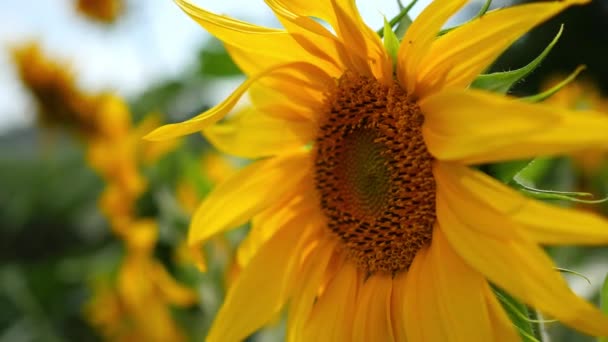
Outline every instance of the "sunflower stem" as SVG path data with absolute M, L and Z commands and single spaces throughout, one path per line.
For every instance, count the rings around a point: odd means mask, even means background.
M 412 0 L 409 4 L 401 9 L 400 13 L 399 13 L 389 21 L 389 26 L 392 28 L 396 25 L 405 17 L 406 17 L 408 13 L 411 9 L 417 2 L 419 0 Z M 384 37 L 384 28 L 382 28 L 376 31 L 377 33 L 381 38 Z

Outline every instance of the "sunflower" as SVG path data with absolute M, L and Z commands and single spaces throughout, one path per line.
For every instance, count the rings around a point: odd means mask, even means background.
M 16 47 L 12 50 L 14 62 L 20 79 L 33 96 L 38 108 L 38 123 L 43 127 L 69 127 L 82 134 L 89 134 L 95 129 L 84 119 L 83 110 L 88 104 L 88 96 L 78 89 L 73 74 L 68 65 L 52 59 L 43 51 L 38 42 L 32 41 Z
M 251 220 L 253 227 L 248 238 L 249 253 L 241 255 L 242 272 L 231 287 L 209 333 L 208 341 L 241 341 L 288 307 L 287 339 L 291 341 L 452 341 L 514 341 L 520 338 L 494 294 L 490 283 L 546 314 L 590 335 L 608 335 L 608 318 L 571 291 L 539 245 L 608 243 L 608 222 L 591 214 L 552 206 L 527 198 L 470 165 L 561 153 L 608 144 L 608 117 L 594 112 L 573 113 L 563 108 L 527 103 L 511 97 L 468 88 L 472 81 L 496 59 L 508 46 L 534 26 L 570 6 L 586 0 L 533 3 L 490 12 L 442 35 L 437 34 L 445 23 L 467 0 L 434 0 L 408 28 L 393 58 L 376 33 L 364 24 L 352 0 L 265 0 L 286 29 L 265 28 L 211 13 L 184 0 L 176 0 L 183 10 L 224 44 L 248 79 L 221 104 L 185 122 L 163 126 L 147 136 L 154 141 L 200 131 L 220 150 L 239 156 L 259 159 L 216 187 L 200 206 L 192 219 L 189 242 L 195 251 L 212 236 Z M 216 125 L 247 91 L 253 106 Z
M 116 341 L 184 341 L 185 337 L 171 315 L 170 305 L 185 307 L 192 306 L 198 298 L 195 292 L 176 281 L 153 255 L 158 233 L 158 227 L 153 221 L 142 219 L 129 223 L 129 234 L 125 236 L 126 247 L 127 253 L 113 283 L 112 279 L 101 278 L 93 284 L 94 295 L 86 308 L 87 319 L 99 329 L 107 340 Z
M 74 5 L 78 12 L 89 19 L 97 21 L 101 23 L 110 24 L 116 21 L 116 20 L 122 13 L 124 9 L 124 0 L 74 0 L 76 1 Z

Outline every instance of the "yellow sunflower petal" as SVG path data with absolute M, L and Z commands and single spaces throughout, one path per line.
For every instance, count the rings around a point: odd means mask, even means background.
M 446 21 L 460 9 L 468 0 L 435 0 L 428 6 L 424 10 L 414 21 L 407 31 L 402 41 L 398 52 L 397 75 L 400 82 L 410 94 L 416 91 L 416 78 L 422 61 L 431 48 L 431 44 L 436 38 L 439 31 Z
M 170 303 L 180 306 L 186 306 L 194 304 L 197 300 L 197 295 L 195 291 L 177 282 L 167 271 L 161 263 L 155 261 L 151 266 L 150 275 L 154 280 L 159 291 Z
M 405 325 L 405 321 L 407 318 L 405 314 L 405 297 L 407 290 L 406 284 L 407 278 L 407 272 L 400 272 L 394 276 L 392 288 L 391 309 L 392 324 L 393 330 L 393 335 L 396 341 L 407 341 L 407 334 Z
M 488 285 L 486 285 L 483 290 L 488 306 L 488 310 L 494 336 L 492 341 L 503 342 L 520 342 L 521 339 L 513 323 L 507 315 L 505 311 Z
M 194 214 L 189 232 L 188 242 L 191 247 L 202 243 L 212 236 L 224 230 L 246 223 L 250 218 L 270 205 L 278 201 L 285 195 L 294 191 L 294 187 L 301 182 L 304 177 L 310 173 L 310 157 L 308 153 L 296 153 L 256 162 L 241 170 L 216 187 L 206 198 Z
M 319 289 L 321 286 L 322 278 L 333 254 L 335 250 L 335 246 L 333 241 L 322 241 L 316 249 L 311 253 L 311 257 L 306 260 L 300 272 L 300 285 L 295 287 L 289 308 L 287 326 L 287 336 L 286 340 L 290 342 L 306 342 L 307 340 L 303 339 L 303 329 L 314 306 Z
M 324 69 L 333 76 L 337 77 L 342 73 L 345 68 L 351 69 L 352 65 L 349 60 L 344 45 L 321 24 L 311 18 L 294 13 L 289 5 L 279 0 L 266 0 L 267 4 L 274 12 L 279 20 L 287 30 L 292 37 L 300 46 L 303 49 L 313 56 L 317 57 L 319 61 L 324 61 Z
M 439 227 L 434 230 L 427 266 L 430 271 L 435 291 L 434 297 L 435 301 L 433 305 L 437 305 L 441 314 L 441 321 L 447 335 L 455 336 L 459 339 L 469 341 L 491 341 L 493 335 L 490 321 L 486 308 L 486 301 L 482 289 L 488 285 L 481 274 L 466 264 L 451 247 Z
M 392 284 L 393 284 L 392 276 L 388 275 L 372 275 L 364 283 L 359 293 L 352 334 L 352 341 L 383 341 L 387 342 L 396 341 L 395 337 L 393 334 L 391 307 Z
M 446 335 L 446 331 L 440 325 L 442 317 L 438 307 L 434 302 L 436 293 L 433 288 L 433 280 L 429 269 L 430 257 L 429 248 L 425 247 L 418 252 L 413 262 L 408 271 L 406 283 L 404 306 L 405 324 L 405 329 L 408 341 L 449 341 L 449 335 Z
M 433 45 L 428 54 L 420 64 L 422 68 L 417 76 L 423 88 L 423 93 L 429 93 L 431 88 L 445 87 L 447 86 L 465 88 L 503 52 L 509 46 L 532 28 L 570 6 L 585 3 L 590 0 L 566 0 L 562 1 L 527 4 L 498 10 L 487 13 L 480 18 L 454 29 L 438 39 Z
M 542 155 L 554 155 L 594 147 L 608 147 L 608 118 L 605 114 L 593 112 L 577 112 L 542 104 L 525 103 L 514 98 L 473 90 L 449 89 L 424 98 L 420 103 L 425 119 L 423 133 L 428 149 L 438 160 L 455 160 L 469 164 L 527 158 Z
M 409 341 L 448 341 L 452 340 L 475 341 L 491 341 L 493 336 L 491 323 L 487 312 L 486 299 L 482 291 L 487 284 L 482 275 L 467 265 L 453 250 L 446 240 L 440 228 L 435 228 L 433 235 L 433 242 L 429 249 L 420 251 L 409 271 L 406 297 L 406 331 Z M 407 303 L 410 299 L 418 303 Z
M 332 25 L 336 22 L 336 17 L 333 10 L 331 2 L 327 0 L 314 1 L 302 0 L 290 0 L 286 1 L 282 0 L 265 0 L 269 7 L 276 9 L 283 8 L 297 15 L 318 18 Z
M 437 206 L 447 207 L 438 218 L 443 231 L 450 244 L 454 249 L 469 265 L 485 275 L 492 282 L 526 303 L 578 330 L 593 335 L 608 336 L 608 318 L 590 304 L 573 293 L 544 252 L 535 244 L 521 237 L 512 240 L 504 239 L 497 239 L 487 235 L 480 234 L 465 221 L 454 214 L 441 197 L 437 198 Z
M 337 22 L 333 24 L 335 29 L 341 39 L 348 48 L 350 53 L 362 55 L 367 66 L 373 76 L 382 82 L 392 82 L 392 63 L 377 34 L 368 27 L 363 21 L 356 6 L 355 1 L 351 0 L 331 0 Z M 362 70 L 357 70 L 364 75 L 370 72 L 363 73 Z
M 284 108 L 293 111 L 292 116 L 295 114 L 302 116 L 311 117 L 315 118 L 319 116 L 320 108 L 323 105 L 324 95 L 328 88 L 334 84 L 334 81 L 327 78 L 327 82 L 314 82 L 306 81 L 301 79 L 305 70 L 299 74 L 289 73 L 275 73 L 265 77 L 262 81 L 252 85 L 250 92 L 250 97 L 254 106 L 260 110 L 279 117 L 284 117 L 287 113 L 277 114 L 276 112 Z M 269 98 L 263 99 L 263 95 L 274 96 Z M 311 111 L 314 115 L 310 115 Z
M 207 341 L 241 341 L 268 322 L 281 310 L 292 289 L 291 288 L 299 270 L 299 260 L 301 252 L 310 242 L 310 237 L 317 227 L 311 227 L 305 213 L 301 213 L 284 226 L 271 238 L 264 244 L 232 285 L 207 337 Z
M 281 0 L 266 0 L 267 4 L 271 7 L 286 28 L 299 43 L 303 47 L 312 54 L 317 56 L 327 54 L 332 57 L 324 60 L 332 60 L 339 69 L 339 74 L 348 69 L 366 75 L 372 75 L 381 80 L 391 80 L 391 65 L 390 60 L 378 36 L 364 23 L 359 14 L 354 1 L 342 0 L 317 1 L 306 4 L 299 2 L 285 2 Z M 338 34 L 338 41 L 321 25 L 308 17 L 319 18 L 330 24 Z M 315 35 L 311 35 L 314 31 Z
M 249 96 L 253 106 L 258 110 L 277 118 L 282 118 L 288 120 L 295 119 L 310 119 L 316 115 L 308 106 L 297 104 L 290 100 L 286 94 L 258 83 L 259 84 L 252 85 L 249 91 Z
M 277 202 L 252 218 L 251 223 L 251 229 L 245 238 L 239 245 L 237 252 L 237 261 L 240 267 L 245 267 L 248 262 L 255 254 L 258 249 L 266 241 L 287 222 L 300 212 L 310 210 L 318 207 L 317 203 L 309 199 L 305 199 L 297 194 L 305 194 L 315 190 L 305 185 L 301 188 L 296 186 L 297 193 L 293 194 L 288 194 L 285 199 Z M 312 179 L 305 177 L 304 184 L 308 183 L 312 184 Z
M 323 293 L 314 304 L 310 317 L 303 330 L 302 341 L 309 341 L 329 342 L 334 341 L 346 341 L 350 339 L 353 328 L 353 324 L 357 294 L 362 282 L 362 276 L 358 271 L 355 265 L 350 262 L 345 262 L 331 281 Z
M 201 114 L 195 117 L 180 123 L 170 124 L 160 127 L 148 134 L 143 138 L 153 141 L 169 139 L 200 131 L 223 118 L 236 104 L 240 98 L 248 89 L 252 84 L 265 77 L 272 75 L 277 72 L 286 73 L 291 81 L 310 88 L 323 88 L 332 82 L 331 78 L 323 71 L 317 67 L 308 63 L 296 62 L 274 66 L 265 70 L 261 73 L 248 79 L 242 84 L 228 97 L 221 103 Z
M 274 65 L 295 61 L 309 61 L 314 63 L 319 62 L 316 58 L 307 53 L 286 31 L 263 27 L 206 11 L 187 0 L 176 0 L 176 2 L 185 12 L 210 33 L 226 44 L 231 56 L 237 65 L 248 75 L 254 75 Z
M 437 163 L 434 172 L 436 177 L 439 195 L 444 196 L 455 214 L 477 212 L 475 216 L 470 218 L 471 222 L 475 222 L 473 229 L 477 229 L 481 232 L 500 238 L 505 238 L 512 234 L 514 229 L 535 241 L 544 244 L 608 244 L 608 221 L 597 215 L 579 210 L 554 206 L 535 200 L 526 197 L 489 176 L 481 172 L 457 164 Z M 493 224 L 496 220 L 513 222 L 512 229 L 506 230 L 499 229 Z
M 280 154 L 286 151 L 298 149 L 314 139 L 315 130 L 311 121 L 303 120 L 285 120 L 271 117 L 251 108 L 247 108 L 234 117 L 222 123 L 204 129 L 204 136 L 217 148 L 221 151 L 229 154 L 252 159 Z

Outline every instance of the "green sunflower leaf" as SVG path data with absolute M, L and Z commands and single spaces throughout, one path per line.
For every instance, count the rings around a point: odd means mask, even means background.
M 543 101 L 552 96 L 560 90 L 565 86 L 572 82 L 582 71 L 586 69 L 586 65 L 580 65 L 566 78 L 556 85 L 549 89 L 541 93 L 534 95 L 526 97 L 521 98 L 522 101 L 531 102 L 539 102 Z
M 604 281 L 602 288 L 600 292 L 600 305 L 601 309 L 604 314 L 608 315 L 608 274 L 607 274 Z M 608 337 L 600 337 L 599 339 L 598 337 L 598 342 L 608 342 Z
M 541 322 L 535 319 L 536 315 L 534 311 L 532 311 L 526 306 L 512 297 L 504 291 L 495 287 L 492 287 L 497 298 L 506 312 L 510 319 L 517 329 L 523 341 L 530 342 L 542 342 L 542 336 L 539 332 L 539 325 Z
M 384 17 L 384 37 L 383 39 L 385 48 L 391 57 L 393 62 L 393 66 L 395 66 L 397 62 L 397 58 L 399 47 L 399 40 L 393 31 L 391 26 L 389 22 Z
M 492 176 L 502 182 L 506 184 L 510 183 L 516 175 L 530 164 L 531 160 L 528 159 L 524 160 L 519 160 L 496 163 L 488 165 L 489 171 Z
M 491 164 L 487 166 L 490 174 L 495 178 L 506 184 L 528 183 L 529 182 L 540 178 L 544 174 L 553 166 L 554 162 L 553 158 L 548 158 L 538 157 L 540 158 L 510 161 Z
M 527 65 L 519 69 L 510 71 L 479 75 L 472 84 L 471 87 L 505 94 L 519 81 L 536 69 L 549 53 L 561 36 L 563 29 L 563 24 L 558 33 L 552 41 L 543 51 L 540 55 Z

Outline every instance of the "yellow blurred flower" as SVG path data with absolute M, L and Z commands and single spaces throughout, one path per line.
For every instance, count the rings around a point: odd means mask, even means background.
M 203 177 L 207 179 L 212 186 L 222 181 L 236 172 L 236 167 L 224 156 L 218 153 L 211 152 L 205 154 L 200 160 L 200 171 Z M 203 196 L 190 179 L 184 178 L 178 184 L 176 191 L 176 198 L 181 207 L 189 216 L 193 214 L 203 199 Z M 177 247 L 175 255 L 177 261 L 183 264 L 195 264 L 195 259 L 185 240 Z M 224 258 L 233 257 L 233 250 L 227 240 L 222 236 L 215 236 L 211 242 L 216 249 L 217 254 L 221 254 Z M 204 257 L 198 254 L 198 259 L 199 267 L 204 268 Z
M 202 177 L 207 179 L 211 185 L 217 184 L 235 173 L 237 169 L 234 164 L 229 161 L 226 157 L 218 153 L 205 153 L 200 160 L 200 170 Z M 202 200 L 202 196 L 196 188 L 192 181 L 184 177 L 178 184 L 176 192 L 177 199 L 180 205 L 185 212 L 190 215 L 194 212 Z M 163 143 L 164 141 L 154 143 Z
M 128 106 L 121 97 L 111 94 L 103 94 L 96 97 L 96 110 L 91 113 L 91 120 L 97 128 L 96 133 L 87 140 L 87 160 L 89 164 L 106 181 L 107 186 L 99 202 L 100 208 L 109 219 L 115 231 L 120 231 L 119 223 L 124 221 L 125 217 L 131 218 L 136 200 L 146 189 L 147 183 L 140 171 L 141 166 L 152 163 L 179 146 L 179 140 L 168 142 L 149 142 L 142 140 L 143 136 L 161 124 L 160 114 L 148 114 L 137 126 L 133 127 L 131 115 Z
M 124 0 L 75 0 L 75 6 L 78 12 L 92 20 L 108 24 L 114 22 L 124 10 Z
M 92 134 L 96 128 L 87 120 L 85 112 L 89 109 L 89 100 L 88 96 L 80 92 L 76 86 L 74 76 L 68 66 L 50 59 L 45 55 L 37 42 L 29 42 L 13 49 L 13 59 L 22 82 L 31 93 L 36 101 L 38 109 L 38 120 L 41 125 L 55 127 L 59 126 L 70 127 L 85 134 Z
M 195 304 L 197 300 L 197 294 L 191 289 L 180 284 L 174 280 L 161 263 L 153 258 L 153 248 L 156 242 L 158 229 L 154 221 L 140 220 L 130 224 L 124 236 L 127 248 L 127 253 L 118 272 L 115 283 L 104 279 L 93 285 L 94 295 L 87 307 L 87 316 L 94 325 L 99 328 L 108 340 L 117 341 L 182 341 L 186 339 L 172 318 L 170 310 L 171 305 L 185 307 Z
M 608 101 L 602 95 L 599 89 L 595 83 L 588 79 L 582 79 L 570 83 L 565 86 L 558 92 L 545 101 L 545 102 L 573 110 L 582 111 L 592 110 L 602 112 L 608 114 Z M 571 154 L 575 163 L 581 170 L 584 174 L 583 177 L 590 176 L 594 174 L 606 159 L 606 151 L 600 148 L 589 148 Z M 543 88 L 549 89 L 558 84 L 564 78 L 559 76 L 553 76 L 544 83 Z

